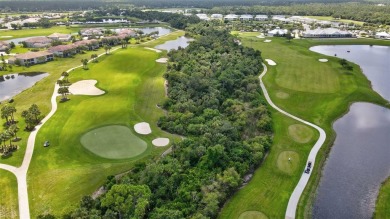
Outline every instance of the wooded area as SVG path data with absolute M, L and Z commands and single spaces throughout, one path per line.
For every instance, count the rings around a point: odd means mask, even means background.
M 109 176 L 104 188 L 109 191 L 96 200 L 89 197 L 83 198 L 79 208 L 65 216 L 69 218 L 81 218 L 84 214 L 92 218 L 98 217 L 111 218 L 141 218 L 145 216 L 149 218 L 215 218 L 224 203 L 242 183 L 243 176 L 253 171 L 261 162 L 272 143 L 272 131 L 271 118 L 261 92 L 258 76 L 262 69 L 261 53 L 250 48 L 243 47 L 226 31 L 214 29 L 198 23 L 192 30 L 192 34 L 197 35 L 198 39 L 185 49 L 169 52 L 169 63 L 165 78 L 169 81 L 168 98 L 163 104 L 163 108 L 167 110 L 167 115 L 161 118 L 158 125 L 164 130 L 185 136 L 183 141 L 174 143 L 170 154 L 149 163 L 138 163 L 134 169 L 119 180 Z

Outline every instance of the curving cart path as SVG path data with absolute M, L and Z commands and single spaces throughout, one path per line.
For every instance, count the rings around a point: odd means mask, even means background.
M 287 116 L 305 124 L 312 127 L 316 129 L 320 134 L 319 138 L 311 150 L 305 167 L 306 168 L 308 162 L 311 161 L 312 165 L 311 169 L 314 169 L 316 155 L 326 139 L 326 134 L 324 130 L 318 126 L 295 116 L 281 109 L 274 104 L 271 99 L 262 80 L 262 78 L 266 75 L 267 71 L 267 65 L 263 64 L 264 69 L 262 73 L 259 77 L 260 83 L 261 88 L 267 101 L 274 109 Z M 299 200 L 302 194 L 305 187 L 306 186 L 311 175 L 312 171 L 308 174 L 307 174 L 302 171 L 302 175 L 289 200 L 285 215 L 285 219 L 295 219 L 296 211 Z
M 36 126 L 34 130 L 31 132 L 27 141 L 27 145 L 25 155 L 21 167 L 16 167 L 9 165 L 0 163 L 0 169 L 6 170 L 12 173 L 16 176 L 17 180 L 18 188 L 18 192 L 19 218 L 24 219 L 31 219 L 30 215 L 28 195 L 27 184 L 27 173 L 32 157 L 34 149 L 36 136 L 40 128 L 53 116 L 57 109 L 57 103 L 56 99 L 58 95 L 57 92 L 59 86 L 56 82 L 54 89 L 51 99 L 52 108 L 48 115 L 42 120 L 40 124 Z M 70 72 L 74 70 L 83 66 L 84 65 L 80 65 L 67 70 L 66 72 Z M 142 43 L 145 44 L 153 41 L 164 36 L 171 34 L 172 33 L 167 34 L 159 37 L 153 40 Z M 109 51 L 113 52 L 117 50 L 122 47 L 116 47 Z M 106 54 L 105 52 L 100 54 L 97 58 L 98 58 Z M 88 63 L 94 60 L 90 59 Z M 63 79 L 63 76 L 58 79 Z M 178 31 L 174 31 L 173 33 Z

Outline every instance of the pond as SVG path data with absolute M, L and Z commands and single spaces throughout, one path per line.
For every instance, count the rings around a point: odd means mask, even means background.
M 179 47 L 183 48 L 186 48 L 189 44 L 189 42 L 193 41 L 193 39 L 182 36 L 175 40 L 167 41 L 163 44 L 159 45 L 155 47 L 156 49 L 165 50 L 169 51 L 175 49 L 176 51 Z
M 351 107 L 349 112 L 344 116 L 335 122 L 333 127 L 337 134 L 336 139 L 324 167 L 314 203 L 313 210 L 313 218 L 317 219 L 338 218 L 345 218 L 364 219 L 372 218 L 379 189 L 383 181 L 390 176 L 390 110 L 379 106 L 367 103 L 355 103 Z M 360 66 L 367 77 L 372 83 L 374 89 L 389 101 L 390 97 L 390 87 L 384 85 L 390 83 L 390 70 L 388 72 L 390 60 L 390 47 L 376 46 L 362 46 L 354 45 L 352 46 L 316 46 L 310 50 L 323 54 L 332 56 L 336 53 L 338 57 L 354 62 Z
M 21 73 L 17 74 L 12 74 L 1 76 L 0 77 L 0 101 L 3 101 L 9 99 L 18 94 L 24 90 L 29 88 L 31 87 L 37 82 L 50 74 L 47 73 Z
M 6 40 L 5 41 L 5 42 L 10 43 L 10 42 L 14 42 L 15 45 L 18 45 L 18 43 L 29 39 L 31 38 L 40 37 L 44 37 L 42 36 L 33 36 L 31 37 L 15 38 L 14 39 Z
M 172 32 L 172 30 L 168 28 L 160 27 L 146 27 L 144 28 L 133 28 L 136 30 L 140 30 L 144 32 L 144 34 L 148 34 L 152 32 L 158 31 L 159 32 L 158 36 L 162 36 L 168 34 Z

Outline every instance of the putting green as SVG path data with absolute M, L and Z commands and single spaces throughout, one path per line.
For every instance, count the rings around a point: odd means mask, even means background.
M 142 140 L 133 134 L 129 128 L 124 126 L 115 125 L 98 128 L 88 132 L 81 137 L 81 142 L 84 147 L 93 153 L 101 157 L 111 159 L 123 159 L 135 157 L 143 153 L 147 148 L 147 144 Z
M 243 213 L 239 216 L 239 218 L 237 219 L 268 219 L 268 217 L 264 214 L 258 211 L 247 211 Z
M 280 153 L 277 160 L 277 165 L 280 170 L 286 173 L 291 174 L 297 169 L 299 162 L 299 155 L 297 152 L 291 151 L 284 151 Z M 289 159 L 289 158 L 291 158 L 290 162 Z
M 308 127 L 304 125 L 298 124 L 293 124 L 295 125 L 290 125 L 288 128 L 288 132 L 291 138 L 295 141 L 299 143 L 306 143 L 310 141 L 313 136 L 313 130 Z

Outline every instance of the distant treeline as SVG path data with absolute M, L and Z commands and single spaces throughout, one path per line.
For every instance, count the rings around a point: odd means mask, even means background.
M 208 11 L 208 13 L 218 13 L 227 14 L 231 13 L 244 14 L 248 13 L 253 14 L 280 15 L 290 15 L 313 16 L 331 16 L 335 18 L 346 19 L 378 24 L 385 24 L 390 25 L 390 5 L 384 6 L 378 6 L 374 4 L 350 3 L 325 4 L 321 3 L 314 3 L 312 4 L 300 4 L 285 6 L 262 6 L 258 5 L 250 7 L 246 6 L 232 7 L 233 6 L 220 7 L 216 7 Z
M 155 7 L 163 8 L 172 7 L 183 7 L 210 8 L 224 6 L 243 6 L 266 5 L 287 5 L 303 3 L 329 3 L 352 2 L 363 2 L 366 0 L 111 0 L 113 1 L 105 0 L 98 0 L 94 1 L 88 0 L 84 1 L 84 0 L 42 0 L 34 1 L 24 0 L 4 1 L 0 0 L 0 10 L 25 11 L 43 11 L 52 10 L 56 11 L 73 10 L 77 10 L 96 9 L 103 6 L 124 5 L 134 5 L 138 7 L 149 7 L 147 8 Z

